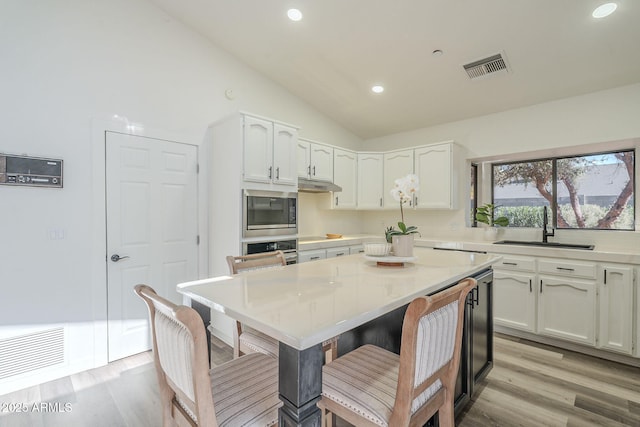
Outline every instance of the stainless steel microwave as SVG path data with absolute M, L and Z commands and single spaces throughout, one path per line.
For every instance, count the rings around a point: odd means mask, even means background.
M 245 190 L 243 192 L 243 237 L 277 236 L 284 235 L 292 235 L 297 234 L 298 230 L 297 219 L 298 196 L 296 192 L 279 192 L 255 190 Z

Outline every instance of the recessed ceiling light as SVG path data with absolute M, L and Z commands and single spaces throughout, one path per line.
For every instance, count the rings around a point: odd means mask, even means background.
M 375 85 L 370 89 L 375 93 L 382 93 L 384 91 L 384 87 L 380 85 Z
M 301 20 L 303 16 L 300 10 L 294 8 L 287 10 L 287 15 L 289 19 L 296 22 Z
M 610 15 L 611 14 L 617 9 L 617 4 L 612 2 L 611 3 L 607 3 L 603 4 L 595 9 L 592 13 L 593 18 L 603 18 Z

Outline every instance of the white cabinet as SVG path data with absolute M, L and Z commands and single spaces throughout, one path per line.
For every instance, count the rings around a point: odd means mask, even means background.
M 378 209 L 382 208 L 383 200 L 382 190 L 383 180 L 383 154 L 379 153 L 358 153 L 357 158 L 358 159 L 357 166 L 358 185 L 357 190 L 357 209 Z
M 414 171 L 414 155 L 413 150 L 403 150 L 384 153 L 383 190 L 383 206 L 386 208 L 399 208 L 399 203 L 391 196 L 390 191 L 394 188 L 396 179 L 404 177 L 408 174 L 412 174 Z M 413 201 L 411 201 L 408 206 L 413 206 Z
M 421 208 L 444 209 L 456 209 L 455 169 L 453 163 L 454 158 L 453 147 L 453 143 L 444 143 L 431 145 L 419 148 L 414 150 L 415 168 L 415 172 L 419 179 L 420 189 L 416 198 L 416 207 Z
M 352 254 L 360 254 L 364 253 L 364 245 L 362 244 L 360 245 L 354 245 L 349 247 L 349 253 Z
M 595 347 L 596 341 L 597 301 L 596 294 L 596 264 L 570 260 L 538 259 L 539 278 L 538 313 L 538 333 L 544 335 L 567 340 Z
M 535 259 L 530 257 L 504 256 L 502 260 L 494 266 L 494 324 L 530 332 L 536 332 L 537 296 L 537 285 L 535 269 Z
M 355 152 L 334 148 L 334 183 L 342 188 L 342 192 L 334 192 L 332 199 L 332 208 L 337 209 L 356 209 L 356 191 L 358 178 L 357 175 L 357 155 Z
M 300 177 L 315 180 L 334 182 L 334 148 L 326 145 L 311 141 L 302 139 L 298 139 L 297 146 L 297 175 Z
M 298 252 L 298 263 L 306 262 L 329 258 L 338 257 L 361 253 L 364 253 L 364 245 L 360 244 L 356 245 L 342 246 L 310 250 L 302 250 Z
M 290 186 L 297 186 L 297 176 L 296 172 L 297 162 L 297 129 L 293 127 L 263 119 L 250 116 L 244 116 L 243 144 L 244 158 L 243 178 L 245 182 L 252 182 Z
M 327 258 L 325 249 L 319 249 L 315 250 L 298 251 L 298 263 L 313 261 Z
M 331 258 L 345 256 L 350 254 L 350 248 L 347 246 L 343 247 L 339 247 L 331 248 L 326 249 L 326 258 Z
M 599 273 L 599 328 L 598 347 L 630 355 L 632 351 L 633 329 L 633 296 L 634 270 L 632 266 L 609 264 L 602 264 Z

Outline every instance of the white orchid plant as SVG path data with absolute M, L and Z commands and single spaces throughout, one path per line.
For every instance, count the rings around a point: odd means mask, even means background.
M 401 221 L 397 223 L 399 229 L 395 229 L 393 226 L 386 228 L 385 235 L 387 241 L 391 242 L 393 235 L 400 235 L 419 234 L 416 226 L 407 226 L 404 221 L 403 205 L 406 203 L 411 201 L 419 189 L 419 180 L 417 176 L 413 174 L 408 174 L 407 176 L 395 180 L 395 186 L 390 192 L 392 196 L 400 205 Z

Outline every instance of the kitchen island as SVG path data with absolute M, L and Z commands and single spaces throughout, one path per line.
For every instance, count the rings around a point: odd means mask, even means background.
M 401 267 L 383 267 L 359 254 L 307 263 L 289 265 L 273 269 L 247 272 L 233 277 L 225 276 L 180 284 L 177 290 L 185 296 L 185 303 L 193 301 L 219 311 L 279 340 L 280 395 L 284 403 L 280 413 L 280 426 L 305 426 L 320 425 L 320 414 L 315 404 L 320 397 L 323 357 L 322 342 L 338 336 L 338 353 L 343 354 L 365 343 L 376 344 L 399 353 L 401 324 L 407 304 L 417 296 L 432 294 L 470 276 L 477 277 L 484 285 L 482 293 L 477 291 L 470 295 L 470 305 L 475 301 L 484 301 L 482 320 L 473 326 L 472 305 L 467 306 L 469 315 L 465 317 L 465 333 L 467 344 L 463 346 L 464 355 L 459 378 L 459 402 L 464 403 L 470 397 L 474 376 L 486 375 L 491 366 L 492 352 L 491 285 L 491 265 L 501 257 L 483 254 L 455 252 L 415 248 L 416 260 Z M 472 368 L 474 338 L 470 334 L 480 325 L 485 337 L 485 361 L 481 369 Z

